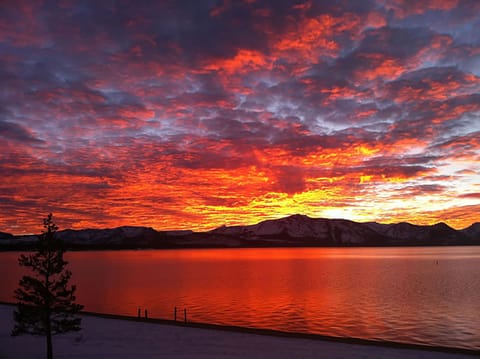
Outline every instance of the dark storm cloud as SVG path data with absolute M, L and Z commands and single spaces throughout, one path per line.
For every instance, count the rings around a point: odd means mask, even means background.
M 389 79 L 395 78 L 407 69 L 408 62 L 431 42 L 434 34 L 429 30 L 425 28 L 394 28 L 386 26 L 378 29 L 367 30 L 363 39 L 357 48 L 343 57 L 338 59 L 332 70 L 339 71 L 344 78 L 358 81 L 363 79 L 372 80 L 378 77 Z
M 474 90 L 480 83 L 480 78 L 470 74 L 462 72 L 458 68 L 450 66 L 451 67 L 432 67 L 410 72 L 393 81 L 389 82 L 386 86 L 387 91 L 389 91 L 388 97 L 401 102 L 438 99 L 444 100 L 453 95 L 460 92 L 460 94 Z
M 365 31 L 363 40 L 353 54 L 355 59 L 359 59 L 367 54 L 381 54 L 387 57 L 391 57 L 403 61 L 409 59 L 430 43 L 433 37 L 433 32 L 421 27 L 413 28 L 398 28 L 386 26 L 378 29 L 374 29 Z
M 433 145 L 432 149 L 446 153 L 450 155 L 459 156 L 470 156 L 477 159 L 480 157 L 478 153 L 480 148 L 480 131 L 477 131 L 463 135 L 453 136 L 446 141 Z
M 64 7 L 55 6 L 55 2 L 50 2 L 42 8 L 51 15 L 45 21 L 53 25 L 52 32 L 57 33 L 64 42 L 70 35 L 80 41 L 93 40 L 93 45 L 100 45 L 102 37 L 109 42 L 104 50 L 114 52 L 126 51 L 138 45 L 142 48 L 143 55 L 165 61 L 180 61 L 190 65 L 203 61 L 205 57 L 226 58 L 235 54 L 238 48 L 263 49 L 267 46 L 268 35 L 257 31 L 258 20 L 257 9 L 262 8 L 262 4 L 249 4 L 241 1 L 233 2 L 222 11 L 216 11 L 219 1 L 187 1 L 165 1 L 153 3 L 149 1 L 125 1 L 116 3 L 96 2 L 76 2 Z M 273 19 L 282 14 L 286 16 L 292 5 L 279 2 L 269 7 L 273 13 L 269 18 Z M 282 29 L 282 15 L 277 22 L 273 21 L 269 23 L 276 32 Z M 65 29 L 69 30 L 64 36 L 60 33 Z M 77 29 L 74 34 L 71 29 Z M 60 14 L 65 15 L 61 19 Z
M 6 140 L 10 140 L 27 143 L 34 144 L 39 144 L 44 143 L 44 141 L 35 137 L 28 129 L 18 124 L 2 120 L 0 116 L 0 137 L 3 137 L 4 141 Z

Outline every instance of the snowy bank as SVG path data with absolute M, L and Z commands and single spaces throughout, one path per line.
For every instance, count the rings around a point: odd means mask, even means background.
M 334 342 L 325 340 L 271 336 L 229 331 L 113 319 L 84 315 L 82 323 L 83 331 L 54 337 L 54 358 L 61 358 L 265 358 L 425 358 L 473 358 L 465 353 L 430 351 L 418 349 Z M 43 337 L 22 336 L 18 337 L 11 337 L 10 332 L 13 325 L 13 306 L 0 305 L 0 359 L 45 358 L 45 341 Z

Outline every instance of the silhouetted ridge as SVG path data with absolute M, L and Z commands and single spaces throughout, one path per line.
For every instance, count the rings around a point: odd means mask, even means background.
M 12 234 L 3 232 L 0 232 L 0 239 L 9 239 L 15 237 Z
M 158 231 L 148 227 L 125 226 L 111 229 L 66 230 L 58 232 L 58 238 L 63 241 L 67 248 L 74 249 L 178 248 L 254 247 L 317 246 L 382 246 L 475 245 L 480 244 L 480 222 L 462 230 L 456 230 L 444 223 L 427 226 L 416 225 L 405 222 L 393 224 L 382 224 L 374 222 L 360 223 L 343 219 L 312 218 L 305 215 L 296 214 L 284 218 L 264 220 L 256 224 L 243 226 L 222 226 L 208 232 L 178 231 Z M 37 236 L 15 236 L 0 232 L 0 250 L 19 250 L 35 248 Z
M 468 237 L 474 239 L 474 238 L 479 239 L 480 237 L 480 222 L 477 222 L 466 228 L 460 231 Z

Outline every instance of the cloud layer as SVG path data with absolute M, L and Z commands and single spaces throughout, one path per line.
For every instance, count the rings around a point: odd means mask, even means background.
M 480 33 L 480 3 L 475 0 L 409 1 L 405 0 L 297 1 L 278 0 L 208 1 L 89 1 L 5 0 L 0 7 L 0 229 L 15 233 L 38 232 L 44 214 L 53 211 L 61 228 L 111 227 L 126 224 L 151 226 L 160 229 L 208 229 L 224 224 L 245 224 L 296 213 L 320 217 L 339 217 L 362 221 L 430 223 L 444 221 L 459 229 L 479 220 L 480 196 Z

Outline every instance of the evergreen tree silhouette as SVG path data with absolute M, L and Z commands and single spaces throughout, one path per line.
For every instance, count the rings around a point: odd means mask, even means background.
M 15 291 L 15 297 L 18 301 L 14 316 L 15 323 L 12 332 L 13 336 L 26 334 L 46 336 L 47 352 L 47 359 L 53 358 L 52 335 L 80 330 L 81 318 L 75 316 L 84 306 L 75 303 L 75 294 L 76 286 L 69 287 L 69 282 L 72 273 L 66 269 L 67 262 L 63 258 L 64 251 L 61 241 L 57 240 L 55 235 L 58 227 L 54 224 L 51 213 L 44 220 L 44 230 L 39 237 L 37 252 L 27 255 L 21 254 L 18 260 L 19 265 L 29 269 L 32 275 L 24 275 L 19 283 L 19 287 Z

